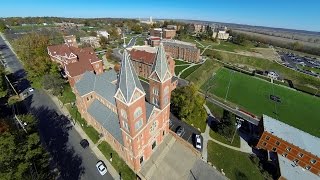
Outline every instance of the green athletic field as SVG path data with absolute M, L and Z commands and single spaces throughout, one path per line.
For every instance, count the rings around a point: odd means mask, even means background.
M 202 86 L 202 90 L 206 91 L 209 86 L 212 86 L 209 91 L 211 93 L 221 98 L 236 104 L 241 108 L 245 110 L 253 113 L 259 116 L 263 114 L 270 116 L 318 137 L 320 137 L 320 99 L 316 97 L 281 86 L 238 72 L 224 68 L 220 68 L 215 75 Z M 274 95 L 280 98 L 281 102 L 277 103 L 270 99 L 270 95 Z

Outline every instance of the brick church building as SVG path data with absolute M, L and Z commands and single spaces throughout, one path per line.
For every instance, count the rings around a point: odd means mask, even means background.
M 121 65 L 120 73 L 118 75 L 114 70 L 106 71 L 100 74 L 95 74 L 89 71 L 85 72 L 76 84 L 73 89 L 76 95 L 76 104 L 83 118 L 98 131 L 102 134 L 102 136 L 136 173 L 138 172 L 145 161 L 147 161 L 158 146 L 169 132 L 170 99 L 172 88 L 172 75 L 168 67 L 166 55 L 163 45 L 161 43 L 157 50 L 152 70 L 148 79 L 149 83 L 148 93 L 145 92 L 139 80 L 132 63 L 129 53 L 124 49 Z M 150 98 L 150 102 L 145 100 Z

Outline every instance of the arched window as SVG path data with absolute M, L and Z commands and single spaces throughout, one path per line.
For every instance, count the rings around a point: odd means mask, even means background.
M 154 132 L 154 131 L 157 127 L 157 121 L 154 121 L 152 125 L 150 127 L 150 133 Z
M 123 109 L 121 109 L 121 116 L 126 119 L 127 119 L 127 114 L 125 110 Z
M 169 86 L 166 86 L 164 90 L 164 95 L 168 94 L 169 92 Z
M 143 108 L 139 107 L 135 109 L 137 110 L 134 111 L 134 119 L 136 119 L 141 116 L 142 112 L 142 109 Z

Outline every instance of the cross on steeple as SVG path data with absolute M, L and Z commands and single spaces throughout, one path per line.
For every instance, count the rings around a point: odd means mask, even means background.
M 123 35 L 121 39 L 123 39 L 123 47 L 125 48 L 126 47 L 126 43 L 125 40 L 127 37 L 126 38 L 124 32 Z

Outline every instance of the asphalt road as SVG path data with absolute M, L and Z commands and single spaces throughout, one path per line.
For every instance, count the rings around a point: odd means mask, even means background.
M 26 109 L 38 117 L 39 121 L 39 130 L 41 139 L 43 144 L 47 149 L 49 151 L 52 158 L 51 164 L 53 169 L 56 167 L 60 170 L 60 175 L 58 179 L 64 179 L 71 180 L 75 179 L 93 180 L 106 179 L 110 180 L 114 178 L 108 173 L 103 176 L 99 174 L 95 166 L 98 159 L 90 149 L 83 149 L 80 145 L 81 136 L 72 127 L 68 118 L 62 115 L 59 109 L 45 92 L 41 91 L 35 90 L 31 95 L 24 99 Z M 13 75 L 18 82 L 16 87 L 19 93 L 23 92 L 30 86 L 28 81 L 25 78 L 26 74 L 21 63 L 7 46 L 2 38 L 0 36 L 0 50 L 7 64 L 8 70 L 13 73 Z
M 184 132 L 182 133 L 181 138 L 182 138 L 195 147 L 195 135 L 200 135 L 201 138 L 201 142 L 203 142 L 203 139 L 201 135 L 201 132 L 192 126 L 186 123 L 181 120 L 180 120 L 171 113 L 170 114 L 170 119 L 172 124 L 169 124 L 169 127 L 171 131 L 176 132 L 178 127 L 180 126 L 184 128 Z

